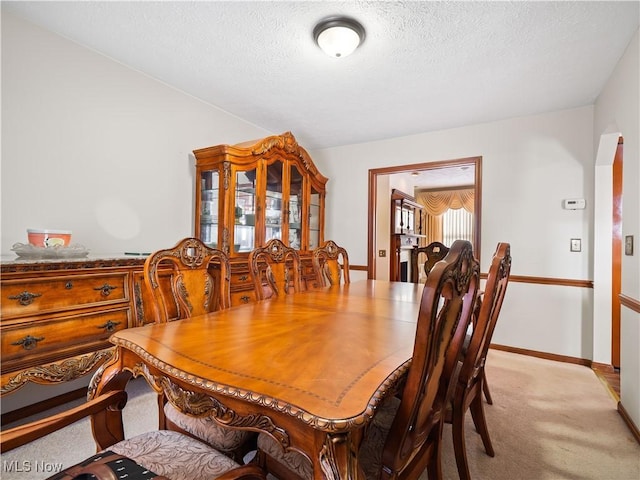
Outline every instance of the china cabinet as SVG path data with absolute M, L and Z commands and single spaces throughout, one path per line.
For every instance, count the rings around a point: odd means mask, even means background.
M 247 264 L 248 252 L 274 238 L 282 240 L 285 244 L 300 251 L 302 259 L 307 257 L 306 253 L 320 245 L 323 241 L 326 176 L 321 175 L 306 150 L 301 147 L 290 132 L 234 145 L 221 145 L 194 150 L 196 162 L 195 236 L 211 247 L 220 249 L 229 254 L 231 260 L 232 280 L 232 303 L 253 301 L 255 297 L 251 289 L 252 284 Z M 310 264 L 303 261 L 303 270 L 307 270 Z M 310 277 L 303 272 L 303 280 Z

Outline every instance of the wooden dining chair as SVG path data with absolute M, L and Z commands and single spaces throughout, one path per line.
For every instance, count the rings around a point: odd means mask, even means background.
M 323 245 L 313 250 L 312 257 L 312 262 L 317 281 L 319 286 L 338 285 L 342 283 L 346 284 L 350 283 L 348 254 L 346 249 L 337 245 L 332 239 L 323 243 Z
M 450 391 L 447 370 L 458 364 L 464 339 L 464 333 L 470 322 L 479 283 L 479 264 L 474 257 L 471 244 L 467 241 L 456 240 L 443 261 L 435 266 L 426 281 L 421 299 L 411 364 L 401 393 L 383 400 L 365 431 L 358 458 L 367 480 L 388 479 L 416 480 L 426 468 L 430 480 L 442 479 L 440 458 L 442 431 Z M 313 475 L 312 466 L 306 457 L 295 451 L 284 451 L 278 443 L 265 433 L 258 436 L 258 450 L 255 461 L 269 472 L 283 480 L 310 480 Z
M 423 266 L 424 275 L 427 277 L 435 264 L 446 256 L 449 250 L 450 249 L 440 242 L 433 242 L 428 245 L 423 247 L 414 247 L 411 253 L 411 269 L 412 283 L 419 283 L 419 258 L 421 254 L 425 254 L 427 256 Z
M 144 276 L 145 288 L 152 293 L 153 300 L 154 321 L 158 323 L 187 318 L 230 307 L 230 272 L 228 255 L 222 251 L 208 247 L 197 238 L 184 238 L 171 248 L 156 251 L 147 257 L 144 266 Z M 162 277 L 169 275 L 170 286 L 163 284 Z
M 197 238 L 184 238 L 171 248 L 159 250 L 153 253 L 146 259 L 144 267 L 144 280 L 146 288 L 152 292 L 154 317 L 156 323 L 162 323 L 179 319 L 183 319 L 230 307 L 230 270 L 228 256 L 223 251 L 210 248 Z M 184 414 L 160 396 L 160 428 L 173 430 L 188 434 L 208 443 L 213 447 L 237 459 L 241 458 L 251 447 L 256 435 L 252 432 L 234 429 L 218 424 L 208 416 L 196 417 Z M 169 283 L 163 280 L 169 277 Z
M 300 260 L 298 251 L 286 246 L 280 239 L 271 239 L 265 246 L 256 248 L 249 253 L 248 262 L 253 279 L 256 296 L 260 300 L 277 297 L 291 293 L 300 292 Z
M 465 413 L 470 410 L 475 427 L 481 437 L 486 453 L 493 458 L 494 452 L 486 422 L 482 398 L 485 379 L 485 367 L 487 354 L 504 299 L 510 275 L 511 264 L 510 245 L 506 243 L 499 243 L 492 259 L 479 308 L 468 345 L 465 346 L 455 381 L 449 421 L 452 423 L 454 449 L 460 480 L 470 480 L 470 474 L 466 454 L 464 427 Z
M 223 480 L 266 480 L 266 474 L 258 465 L 252 464 L 242 465 L 208 445 L 192 437 L 173 431 L 161 430 L 144 433 L 124 440 L 124 427 L 121 421 L 119 425 L 112 425 L 111 432 L 93 431 L 94 436 L 105 449 L 73 466 L 69 465 L 63 466 L 64 470 L 49 478 L 49 480 L 76 478 L 134 478 L 135 474 L 142 475 L 146 470 L 173 480 L 200 480 L 204 478 Z M 9 429 L 3 429 L 0 439 L 0 449 L 3 454 L 13 449 L 27 444 L 64 428 L 92 415 L 100 415 L 109 410 L 121 410 L 126 405 L 127 395 L 126 391 L 110 391 L 87 401 L 83 404 L 35 421 Z M 69 436 L 65 443 L 72 449 L 76 439 Z M 135 478 L 154 478 L 150 472 L 143 476 L 135 476 Z M 114 474 L 117 467 L 118 477 Z

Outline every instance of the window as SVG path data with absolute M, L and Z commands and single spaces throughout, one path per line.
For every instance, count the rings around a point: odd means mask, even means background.
M 449 209 L 442 214 L 442 231 L 443 243 L 448 246 L 451 246 L 453 242 L 457 239 L 469 240 L 473 244 L 473 214 L 462 208 L 457 209 Z

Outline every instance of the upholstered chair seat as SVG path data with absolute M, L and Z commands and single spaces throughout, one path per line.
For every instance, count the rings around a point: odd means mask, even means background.
M 378 480 L 380 471 L 383 448 L 400 403 L 400 399 L 396 397 L 391 397 L 382 404 L 369 425 L 364 439 L 359 451 L 359 462 L 365 474 L 365 480 Z M 261 433 L 258 438 L 258 449 L 269 456 L 273 460 L 268 464 L 270 469 L 283 478 L 299 480 L 312 480 L 313 476 L 312 465 L 306 457 L 296 452 L 292 451 L 285 453 L 272 437 Z M 273 467 L 273 461 L 277 462 L 277 468 Z M 287 472 L 283 474 L 282 468 Z
M 140 478 L 160 478 L 172 480 L 266 480 L 266 472 L 256 464 L 240 464 L 216 449 L 194 437 L 176 431 L 164 430 L 151 431 L 124 440 L 125 426 L 115 421 L 109 423 L 110 429 L 101 424 L 93 425 L 92 432 L 97 443 L 102 449 L 98 453 L 64 469 L 53 475 L 47 480 L 65 480 L 71 478 L 111 478 L 115 479 Z M 127 400 L 127 392 L 122 390 L 113 390 L 88 400 L 84 403 L 31 422 L 8 429 L 4 429 L 0 438 L 0 451 L 5 453 L 56 432 L 62 434 L 64 428 L 93 415 L 101 416 L 106 411 L 116 411 L 124 408 Z M 66 443 L 73 449 L 74 439 L 68 438 Z
M 171 403 L 167 402 L 164 407 L 164 411 L 167 424 L 173 430 L 182 431 L 203 441 L 214 447 L 229 456 L 239 460 L 239 453 L 244 453 L 243 447 L 246 449 L 251 437 L 256 436 L 254 432 L 235 429 L 230 428 L 219 425 L 210 416 L 196 417 L 190 416 L 181 412 L 177 409 Z
M 172 480 L 214 479 L 240 465 L 226 455 L 195 439 L 177 432 L 165 430 L 160 430 L 147 433 L 119 442 L 107 449 L 116 453 L 127 457 L 157 474 L 165 476 Z
M 267 457 L 262 459 L 269 465 L 270 471 L 280 478 L 292 479 L 309 480 L 313 478 L 313 467 L 307 458 L 298 452 L 292 451 L 284 452 L 281 446 L 271 437 L 265 434 L 259 434 L 257 444 L 259 455 L 266 455 Z
M 390 397 L 381 406 L 379 410 L 373 418 L 367 432 L 359 451 L 359 461 L 364 471 L 366 480 L 377 480 L 382 466 L 382 455 L 385 443 L 400 404 L 400 399 L 396 397 Z

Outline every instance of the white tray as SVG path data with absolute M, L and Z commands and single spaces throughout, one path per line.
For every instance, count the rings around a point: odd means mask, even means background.
M 20 258 L 37 259 L 54 259 L 81 258 L 87 256 L 90 251 L 83 246 L 78 244 L 72 244 L 68 246 L 39 247 L 29 244 L 15 243 L 11 250 L 15 252 Z

